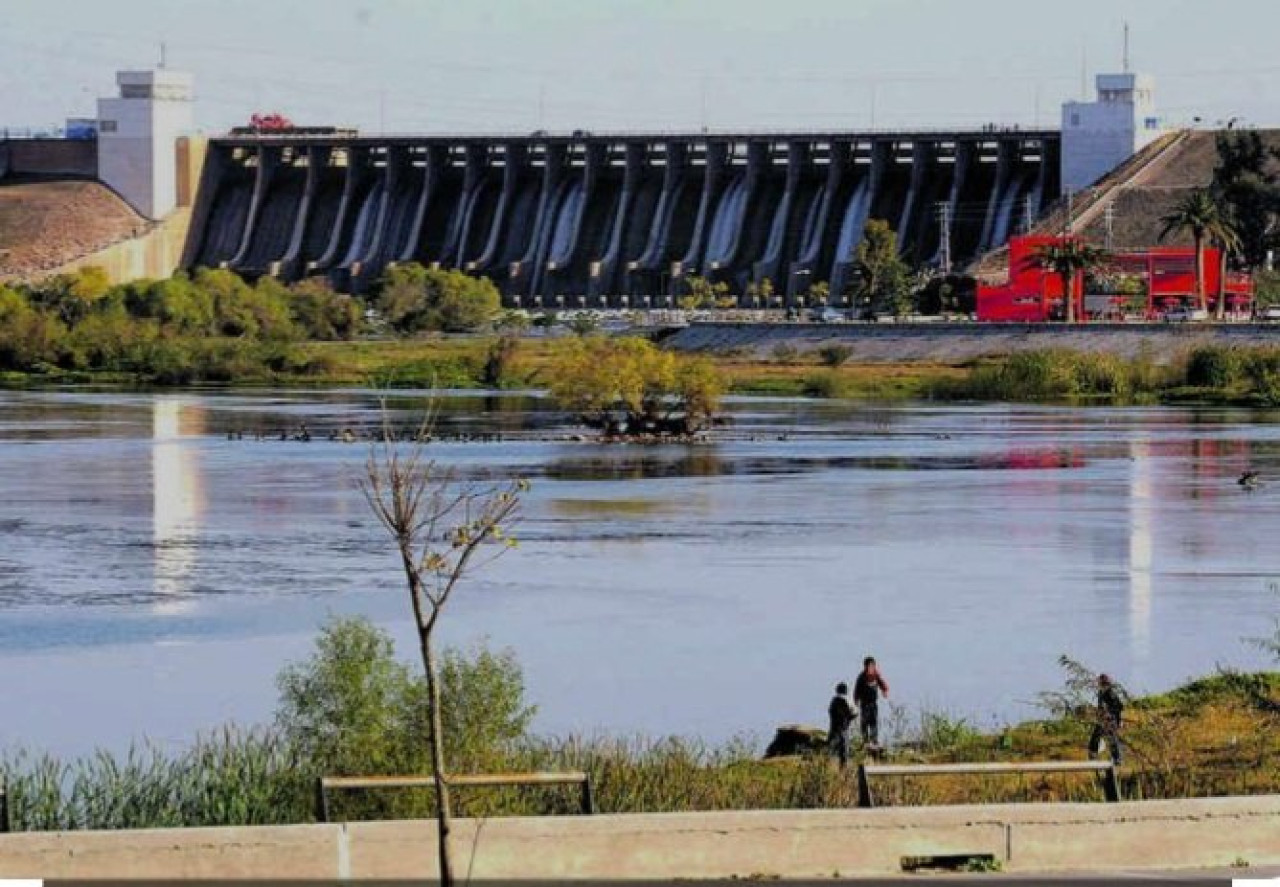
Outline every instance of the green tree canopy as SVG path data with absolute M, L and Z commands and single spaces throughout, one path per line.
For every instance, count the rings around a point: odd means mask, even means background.
M 862 313 L 867 315 L 887 312 L 899 315 L 909 313 L 912 307 L 912 288 L 910 266 L 900 257 L 896 234 L 886 220 L 872 219 L 867 222 L 862 240 L 855 249 L 853 257 L 853 296 Z
M 1257 269 L 1265 264 L 1268 252 L 1280 244 L 1280 177 L 1277 173 L 1280 152 L 1266 146 L 1257 131 L 1233 131 L 1219 133 L 1216 142 L 1219 160 L 1214 172 L 1212 190 L 1222 203 L 1224 212 L 1231 220 L 1239 239 L 1239 251 L 1246 265 Z
M 363 314 L 360 304 L 350 296 L 339 294 L 322 278 L 307 278 L 291 286 L 288 293 L 288 302 L 294 322 L 307 338 L 319 340 L 351 339 L 359 331 L 363 322 Z
M 391 267 L 383 277 L 378 296 L 378 307 L 394 329 L 405 334 L 428 330 L 451 332 L 471 332 L 486 326 L 498 316 L 501 306 L 498 290 L 488 278 L 473 277 L 462 272 L 429 269 L 415 263 Z
M 1194 245 L 1196 257 L 1195 282 L 1197 298 L 1201 309 L 1207 308 L 1204 266 L 1206 241 L 1219 243 L 1225 251 L 1237 245 L 1239 241 L 1224 205 L 1208 189 L 1198 189 L 1191 192 L 1178 201 L 1170 211 L 1161 217 L 1162 229 L 1160 235 L 1161 241 L 1174 234 L 1185 232 L 1190 234 Z
M 425 771 L 428 767 L 427 737 L 430 731 L 424 679 L 397 658 L 391 636 L 364 618 L 332 618 L 323 626 L 309 659 L 285 667 L 278 676 L 277 726 L 322 773 L 351 775 Z M 526 703 L 523 672 L 510 651 L 495 652 L 481 645 L 466 651 L 445 650 L 441 662 L 443 734 L 452 759 L 467 767 L 526 735 L 536 709 Z
M 706 359 L 680 356 L 662 350 L 647 340 L 631 337 L 617 339 L 590 337 L 566 341 L 551 368 L 551 393 L 559 405 L 581 416 L 587 424 L 610 431 L 623 430 L 630 434 L 694 433 L 704 429 L 715 416 L 724 387 L 723 378 Z
M 679 299 L 678 303 L 680 308 L 687 311 L 694 310 L 713 309 L 729 298 L 729 289 L 728 284 L 721 282 L 713 282 L 706 277 L 693 275 L 685 279 L 686 294 Z

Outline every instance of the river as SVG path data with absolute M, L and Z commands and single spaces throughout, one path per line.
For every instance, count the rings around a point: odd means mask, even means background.
M 1133 691 L 1161 690 L 1225 664 L 1256 669 L 1267 660 L 1243 638 L 1268 633 L 1280 598 L 1280 414 L 1214 409 L 898 405 L 770 399 L 733 399 L 722 438 L 707 446 L 608 446 L 581 440 L 539 397 L 458 394 L 441 403 L 437 461 L 473 476 L 526 476 L 531 482 L 517 549 L 493 563 L 459 594 L 442 630 L 449 643 L 511 647 L 520 659 L 543 732 L 761 737 L 783 722 L 822 723 L 833 683 L 853 677 L 864 654 L 877 655 L 905 723 L 922 710 L 944 711 L 984 727 L 1037 715 L 1036 692 L 1061 686 L 1060 653 L 1113 673 Z M 271 718 L 280 666 L 307 655 L 319 624 L 331 614 L 364 614 L 391 630 L 406 658 L 413 652 L 399 564 L 356 487 L 367 446 L 327 440 L 337 428 L 375 428 L 380 408 L 375 392 L 295 390 L 162 394 L 83 391 L 0 391 L 0 745 L 75 754 L 144 736 L 173 747 L 226 720 L 257 724 Z M 409 392 L 391 402 L 402 425 L 426 402 Z M 1247 493 L 1235 481 L 1246 468 L 1261 472 L 1263 486 Z M 306 424 L 311 441 L 288 439 Z

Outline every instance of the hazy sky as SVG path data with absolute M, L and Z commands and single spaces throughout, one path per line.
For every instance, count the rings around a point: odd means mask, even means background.
M 94 114 L 94 98 L 114 91 L 114 70 L 153 65 L 165 41 L 170 65 L 196 75 L 198 125 L 211 133 L 245 121 L 254 110 L 283 112 L 299 123 L 355 125 L 366 131 L 428 132 L 489 130 L 790 129 L 1057 124 L 1060 101 L 1080 96 L 1082 72 L 1120 69 L 1123 22 L 1131 23 L 1133 67 L 1156 74 L 1159 104 L 1173 122 L 1240 116 L 1254 124 L 1280 124 L 1280 0 L 1067 0 L 621 0 L 0 0 L 0 126 L 55 126 L 67 116 Z

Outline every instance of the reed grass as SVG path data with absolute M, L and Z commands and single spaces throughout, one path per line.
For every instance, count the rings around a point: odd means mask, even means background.
M 0 758 L 9 791 L 14 830 L 106 829 L 313 822 L 314 785 L 321 773 L 274 730 L 228 727 L 200 737 L 188 748 L 173 752 L 143 741 L 120 756 L 102 752 L 69 761 L 19 750 Z M 857 803 L 853 767 L 841 771 L 827 755 L 760 760 L 758 740 L 748 736 L 717 745 L 693 739 L 596 736 L 524 739 L 457 762 L 467 773 L 582 769 L 591 775 L 598 809 L 604 812 L 671 812 L 752 809 L 843 808 Z M 1168 798 L 1280 792 L 1280 715 L 1266 703 L 1280 693 L 1280 673 L 1249 676 L 1216 676 L 1131 704 L 1125 732 L 1130 754 L 1122 775 L 1122 792 L 1129 798 Z M 951 715 L 929 711 L 912 714 L 894 705 L 885 712 L 884 732 L 891 742 L 891 759 L 906 762 L 1083 759 L 1088 730 L 1086 719 L 1058 718 L 983 731 Z M 1098 779 L 1081 773 L 881 779 L 875 787 L 878 804 L 899 805 L 1034 801 L 1094 801 L 1103 798 Z M 564 787 L 463 789 L 455 793 L 459 816 L 568 814 L 579 810 L 576 790 Z M 331 816 L 337 820 L 429 816 L 433 809 L 430 789 L 335 792 L 330 800 Z

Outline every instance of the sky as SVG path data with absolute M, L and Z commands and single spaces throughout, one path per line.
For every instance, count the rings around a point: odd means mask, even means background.
M 0 127 L 53 127 L 69 116 L 94 116 L 95 98 L 115 92 L 114 71 L 156 65 L 164 43 L 168 66 L 195 74 L 198 128 L 212 134 L 247 121 L 252 112 L 281 112 L 299 124 L 354 126 L 371 133 L 675 130 L 788 130 L 1058 125 L 1060 102 L 1081 97 L 1083 75 L 1122 69 L 1124 23 L 1130 23 L 1132 68 L 1157 76 L 1157 101 L 1172 124 L 1213 123 L 1235 117 L 1254 125 L 1280 124 L 1280 61 L 1273 55 L 1280 31 L 1278 0 L 1123 0 L 731 0 L 0 0 Z

